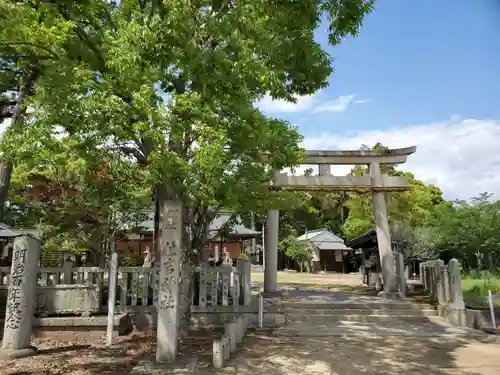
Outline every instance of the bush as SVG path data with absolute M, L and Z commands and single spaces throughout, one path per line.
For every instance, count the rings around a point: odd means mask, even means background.
M 462 279 L 462 285 L 464 296 L 464 300 L 467 306 L 471 308 L 475 308 L 479 309 L 488 308 L 487 298 L 489 289 L 495 295 L 500 294 L 500 278 L 486 271 L 481 272 L 475 272 L 467 276 Z M 494 295 L 494 302 L 495 306 L 500 306 L 500 299 Z

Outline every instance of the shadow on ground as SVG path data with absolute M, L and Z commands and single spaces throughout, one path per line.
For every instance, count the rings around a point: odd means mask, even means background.
M 473 331 L 461 330 L 426 317 L 423 313 L 419 322 L 409 322 L 396 316 L 383 323 L 375 323 L 345 320 L 334 323 L 328 321 L 303 323 L 302 330 L 317 330 L 319 337 L 281 337 L 254 332 L 246 337 L 225 368 L 216 371 L 211 367 L 213 339 L 220 335 L 221 331 L 205 331 L 194 333 L 181 344 L 181 362 L 196 357 L 197 365 L 194 374 L 205 375 L 392 375 L 400 374 L 413 375 L 500 375 L 500 344 L 486 342 L 486 336 L 474 337 Z M 155 334 L 144 335 L 132 336 L 112 348 L 86 347 L 81 343 L 61 346 L 56 349 L 42 350 L 39 356 L 28 359 L 0 363 L 0 375 L 127 375 L 139 360 L 153 355 L 155 350 Z M 353 301 L 362 303 L 377 300 L 383 305 L 383 300 L 374 298 L 375 291 L 368 288 L 348 286 L 333 286 L 329 289 L 319 288 L 315 290 L 307 286 L 297 284 L 290 296 L 302 299 L 343 302 Z M 418 291 L 408 299 L 412 302 L 430 302 L 422 292 Z M 171 375 L 176 372 L 157 372 L 156 375 Z M 336 335 L 328 335 L 329 330 L 337 330 Z M 462 334 L 457 338 L 448 334 Z
M 359 375 L 424 374 L 429 375 L 448 374 L 493 375 L 500 373 L 500 368 L 496 359 L 500 350 L 498 346 L 469 340 L 396 337 L 381 339 L 367 339 L 362 337 L 312 338 L 277 338 L 262 336 L 247 337 L 244 346 L 224 369 L 213 374 L 292 375 L 298 374 L 307 375 Z

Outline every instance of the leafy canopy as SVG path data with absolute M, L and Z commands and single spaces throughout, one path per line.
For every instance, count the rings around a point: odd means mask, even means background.
M 154 1 L 125 0 L 118 2 L 92 0 L 79 3 L 31 1 L 13 3 L 1 0 L 0 13 L 12 15 L 11 19 L 0 18 L 0 47 L 7 48 L 17 68 L 24 69 L 29 56 L 34 56 L 38 69 L 34 94 L 27 103 L 32 110 L 27 120 L 28 126 L 10 128 L 4 136 L 1 149 L 19 165 L 24 164 L 42 171 L 57 180 L 66 167 L 60 150 L 71 150 L 72 158 L 83 163 L 102 161 L 104 155 L 117 166 L 125 164 L 128 179 L 139 175 L 152 191 L 163 184 L 189 207 L 187 222 L 201 233 L 215 211 L 220 207 L 250 210 L 268 197 L 266 185 L 276 170 L 297 165 L 301 157 L 300 134 L 287 122 L 263 116 L 253 103 L 266 95 L 292 101 L 299 95 L 310 94 L 327 85 L 327 79 L 332 71 L 331 59 L 314 39 L 314 32 L 323 18 L 328 21 L 331 45 L 338 44 L 344 37 L 357 34 L 364 15 L 371 10 L 373 1 L 353 0 L 313 0 L 291 1 L 248 0 L 244 1 L 204 0 L 186 2 L 182 0 Z M 261 158 L 263 152 L 269 153 L 269 159 Z M 12 27 L 17 21 L 22 27 Z

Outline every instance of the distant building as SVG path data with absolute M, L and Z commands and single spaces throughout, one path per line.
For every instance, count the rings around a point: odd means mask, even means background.
M 201 259 L 206 261 L 210 258 L 218 259 L 227 256 L 234 260 L 238 259 L 245 249 L 250 249 L 251 239 L 261 237 L 261 232 L 250 229 L 244 226 L 241 219 L 238 215 L 230 226 L 229 221 L 234 213 L 228 212 L 220 212 L 210 225 L 208 232 L 208 241 L 201 253 Z M 148 218 L 143 222 L 138 224 L 135 228 L 124 234 L 124 236 L 116 245 L 116 249 L 118 253 L 132 252 L 139 256 L 143 256 L 147 248 L 154 249 L 154 210 L 144 212 Z M 227 229 L 223 227 L 227 225 Z
M 354 250 L 348 247 L 344 244 L 344 240 L 334 234 L 325 228 L 309 231 L 298 237 L 298 241 L 307 242 L 314 248 L 313 257 L 313 270 L 331 271 L 344 273 L 352 271 L 350 266 L 347 261 L 349 254 L 354 254 Z
M 13 246 L 12 245 L 14 238 L 24 234 L 36 235 L 40 235 L 39 231 L 35 229 L 26 229 L 14 228 L 4 223 L 0 223 L 0 245 L 1 249 L 0 254 L 0 266 L 10 266 L 12 257 Z

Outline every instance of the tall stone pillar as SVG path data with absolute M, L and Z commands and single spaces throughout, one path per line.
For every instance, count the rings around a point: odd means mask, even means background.
M 384 191 L 377 191 L 376 188 L 384 186 L 379 162 L 372 162 L 369 166 L 372 183 L 372 187 L 376 189 L 372 191 L 372 202 L 377 234 L 377 238 L 384 288 L 380 295 L 387 297 L 394 296 L 398 293 L 398 288 L 395 271 L 395 263 L 392 251 L 392 247 L 385 196 Z
M 163 207 L 160 207 L 162 218 L 160 222 L 162 226 L 159 231 L 160 267 L 158 302 L 157 310 L 158 312 L 156 362 L 171 362 L 175 360 L 177 355 L 180 326 L 180 316 L 179 312 L 180 296 L 180 272 L 182 245 L 182 232 L 183 228 L 182 213 L 182 205 L 180 201 L 174 200 L 170 200 L 163 202 Z
M 0 350 L 0 359 L 7 359 L 18 358 L 36 354 L 37 349 L 31 345 L 32 322 L 35 308 L 38 268 L 41 243 L 40 239 L 29 236 L 21 236 L 14 239 L 13 254 L 6 309 L 2 346 Z
M 279 210 L 269 210 L 267 216 L 267 221 L 265 229 L 265 254 L 264 258 L 265 262 L 264 275 L 264 293 L 272 293 L 277 291 L 277 278 L 278 256 L 279 221 Z

